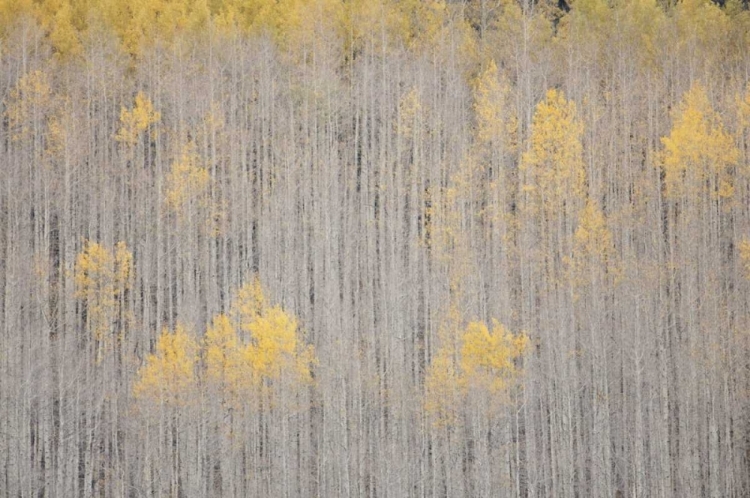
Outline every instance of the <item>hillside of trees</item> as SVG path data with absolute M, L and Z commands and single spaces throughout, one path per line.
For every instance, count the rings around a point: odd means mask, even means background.
M 650 0 L 0 0 L 0 497 L 614 497 L 750 497 L 750 11 L 743 1 Z

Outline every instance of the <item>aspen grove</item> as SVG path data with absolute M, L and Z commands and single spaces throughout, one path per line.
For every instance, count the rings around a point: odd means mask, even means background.
M 0 0 L 0 497 L 457 497 L 750 497 L 750 9 L 744 0 Z

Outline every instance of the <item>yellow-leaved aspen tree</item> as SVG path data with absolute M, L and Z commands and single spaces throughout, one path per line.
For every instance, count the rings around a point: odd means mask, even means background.
M 527 192 L 527 202 L 532 211 L 546 217 L 554 213 L 565 214 L 573 210 L 576 201 L 585 198 L 586 174 L 582 157 L 582 143 L 583 125 L 577 116 L 575 103 L 567 100 L 562 92 L 555 89 L 550 89 L 543 100 L 537 105 L 532 124 L 531 136 L 527 151 L 523 155 L 521 167 L 525 174 L 526 180 L 522 188 Z
M 250 373 L 242 359 L 240 344 L 234 327 L 228 315 L 221 314 L 215 316 L 205 335 L 203 343 L 206 380 L 217 387 L 224 395 L 229 402 L 238 402 L 241 396 L 240 389 L 243 382 L 247 382 Z
M 198 345 L 196 341 L 181 323 L 172 331 L 164 329 L 158 339 L 154 353 L 149 354 L 143 367 L 139 369 L 137 379 L 133 387 L 133 393 L 135 397 L 155 406 L 163 404 L 171 406 L 179 407 L 194 401 L 193 392 L 196 386 L 196 366 L 198 351 Z
M 259 280 L 256 279 L 240 288 L 233 303 L 232 312 L 242 336 L 241 345 L 235 346 L 241 349 L 241 355 L 248 368 L 248 376 L 244 380 L 248 382 L 260 382 L 279 381 L 283 377 L 291 382 L 290 386 L 300 383 L 309 383 L 311 379 L 311 367 L 315 360 L 312 348 L 301 341 L 297 319 L 279 306 L 269 306 Z M 224 334 L 232 336 L 227 327 L 227 318 L 220 320 L 225 330 Z
M 48 24 L 50 42 L 60 58 L 71 57 L 80 55 L 82 48 L 80 39 L 81 35 L 80 29 L 84 26 L 76 26 L 74 23 L 74 15 L 72 2 L 66 1 L 62 1 L 55 12 L 45 12 L 52 17 L 49 20 L 43 19 L 42 24 Z M 49 4 L 58 2 L 46 2 Z
M 173 331 L 164 328 L 157 341 L 155 351 L 147 356 L 145 363 L 138 371 L 132 391 L 137 402 L 140 413 L 144 414 L 146 424 L 144 432 L 148 438 L 155 438 L 158 442 L 155 453 L 150 447 L 147 451 L 148 466 L 161 466 L 159 459 L 166 459 L 170 464 L 166 469 L 166 491 L 174 496 L 179 494 L 186 472 L 184 462 L 187 457 L 187 445 L 191 437 L 187 430 L 192 419 L 189 412 L 199 404 L 196 372 L 198 356 L 198 342 L 182 324 L 178 324 Z
M 551 486 L 561 494 L 571 493 L 575 485 L 575 453 L 572 434 L 577 430 L 572 419 L 562 417 L 563 411 L 577 395 L 578 367 L 571 354 L 581 348 L 582 338 L 574 322 L 572 286 L 566 280 L 566 259 L 573 249 L 577 219 L 585 204 L 587 193 L 587 180 L 583 157 L 582 137 L 584 128 L 575 103 L 569 100 L 558 89 L 550 89 L 536 107 L 526 151 L 521 158 L 520 246 L 522 283 L 529 294 L 536 296 L 536 305 L 527 311 L 528 320 L 521 324 L 525 329 L 534 330 L 540 342 L 539 356 L 532 359 L 543 375 L 555 375 L 565 371 L 568 381 L 558 389 L 551 385 L 545 386 L 545 405 L 552 415 L 545 425 L 551 436 L 545 444 L 547 450 L 559 456 L 555 461 L 555 479 Z M 540 309 L 556 310 L 550 313 L 539 312 Z
M 505 431 L 493 428 L 514 410 L 519 399 L 515 388 L 521 386 L 522 365 L 520 360 L 526 352 L 528 341 L 526 334 L 511 334 L 497 321 L 493 319 L 491 331 L 484 322 L 476 321 L 469 322 L 463 330 L 455 331 L 454 345 L 452 341 L 447 341 L 434 356 L 428 368 L 425 381 L 424 408 L 433 425 L 433 429 L 444 436 L 448 453 L 457 449 L 450 440 L 462 432 L 455 430 L 457 425 L 465 426 L 461 429 L 476 436 L 473 451 L 480 457 L 491 460 L 511 458 L 507 448 L 496 448 Z M 483 482 L 487 475 L 479 469 L 474 469 L 480 489 L 489 490 L 491 486 Z
M 519 373 L 516 362 L 525 352 L 528 342 L 528 337 L 524 334 L 511 334 L 498 322 L 494 320 L 491 331 L 484 322 L 470 322 L 462 333 L 459 360 L 461 370 L 462 380 L 467 390 L 479 390 L 482 396 L 489 396 L 502 395 L 509 389 Z
M 148 130 L 153 125 L 159 122 L 161 118 L 161 113 L 155 109 L 150 99 L 144 93 L 140 92 L 135 96 L 133 108 L 121 107 L 120 116 L 120 127 L 116 135 L 116 140 L 125 144 L 132 146 L 136 145 L 142 133 Z
M 75 294 L 84 308 L 84 325 L 92 336 L 92 351 L 98 363 L 113 345 L 117 352 L 127 330 L 127 325 L 130 320 L 127 297 L 133 281 L 133 268 L 132 255 L 123 242 L 118 243 L 113 250 L 90 240 L 85 242 L 83 249 L 76 257 L 74 272 L 74 279 L 76 287 Z
M 732 198 L 734 191 L 732 168 L 738 162 L 739 152 L 730 134 L 725 131 L 721 117 L 714 110 L 709 101 L 705 90 L 700 83 L 695 83 L 686 94 L 673 114 L 673 125 L 669 135 L 661 139 L 663 150 L 661 157 L 661 164 L 664 175 L 664 194 L 667 199 L 674 200 L 684 197 L 697 199 L 705 198 L 706 194 L 714 198 Z
M 699 465 L 698 455 L 683 450 L 691 444 L 688 435 L 707 422 L 711 427 L 711 444 L 718 447 L 717 420 L 710 416 L 708 422 L 696 413 L 685 413 L 684 408 L 691 396 L 708 404 L 715 403 L 706 395 L 711 386 L 721 382 L 719 368 L 710 376 L 703 373 L 705 363 L 720 364 L 715 345 L 725 343 L 731 334 L 731 324 L 722 310 L 728 306 L 727 296 L 717 292 L 708 292 L 702 275 L 706 267 L 722 273 L 730 273 L 736 264 L 728 249 L 736 243 L 733 236 L 735 219 L 738 149 L 732 136 L 725 130 L 721 115 L 715 111 L 706 88 L 696 81 L 682 98 L 672 113 L 672 126 L 669 135 L 661 138 L 662 148 L 658 157 L 661 176 L 661 194 L 663 257 L 666 291 L 666 325 L 661 343 L 663 382 L 673 388 L 667 391 L 661 402 L 665 406 L 666 422 L 674 443 L 669 449 L 669 457 L 672 462 L 670 472 L 672 483 L 678 493 L 690 492 L 694 485 L 689 469 Z M 715 469 L 719 466 L 718 460 L 710 458 L 708 464 Z M 691 379 L 680 383 L 674 379 Z

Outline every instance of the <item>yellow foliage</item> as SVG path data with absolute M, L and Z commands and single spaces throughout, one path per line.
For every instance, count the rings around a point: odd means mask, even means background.
M 210 9 L 207 0 L 99 0 L 99 5 L 95 10 L 100 11 L 107 23 L 111 25 L 121 40 L 123 49 L 133 56 L 139 56 L 145 47 L 152 45 L 158 41 L 169 43 L 174 42 L 178 35 L 192 35 L 207 27 L 210 17 Z
M 256 276 L 252 281 L 245 284 L 240 288 L 232 304 L 232 311 L 238 322 L 240 327 L 243 332 L 250 333 L 253 323 L 264 314 L 268 305 L 259 279 Z
M 365 45 L 377 50 L 394 45 L 420 49 L 434 45 L 442 36 L 449 12 L 446 1 L 440 0 L 168 0 L 0 0 L 0 28 L 4 28 L 23 14 L 33 15 L 46 32 L 53 47 L 59 55 L 78 54 L 90 20 L 99 21 L 115 32 L 125 53 L 138 58 L 145 49 L 156 44 L 170 45 L 208 33 L 215 26 L 221 33 L 269 34 L 281 47 L 298 55 L 314 44 L 345 41 L 350 49 L 357 49 Z
M 392 4 L 394 9 L 394 14 L 396 18 L 397 32 L 398 39 L 407 47 L 418 50 L 428 46 L 434 46 L 441 35 L 448 13 L 447 4 L 442 0 L 394 0 Z
M 640 48 L 634 55 L 640 58 L 646 67 L 652 68 L 656 67 L 657 53 L 659 46 L 659 36 L 666 18 L 664 11 L 658 4 L 656 0 L 627 0 L 617 7 L 617 18 L 622 24 L 621 34 L 625 37 L 630 37 L 629 41 Z
M 477 122 L 477 139 L 480 144 L 489 146 L 502 142 L 514 146 L 516 141 L 517 120 L 506 104 L 509 91 L 507 83 L 500 81 L 497 67 L 494 60 L 490 60 L 488 66 L 476 79 L 474 95 L 474 106 Z
M 611 14 L 607 0 L 575 0 L 571 5 L 571 12 L 560 20 L 559 36 L 566 38 L 572 43 L 581 48 L 598 48 L 603 42 L 610 30 Z
M 725 132 L 720 116 L 714 111 L 702 86 L 696 83 L 684 96 L 673 117 L 673 125 L 670 135 L 661 139 L 664 148 L 661 157 L 661 165 L 664 171 L 665 195 L 672 199 L 685 195 L 693 196 L 703 191 L 707 178 L 712 180 L 711 194 L 721 197 L 731 197 L 735 191 L 729 169 L 738 162 L 739 152 L 731 136 Z
M 504 327 L 498 322 L 494 320 L 492 332 L 483 322 L 470 322 L 461 336 L 460 364 L 463 376 L 468 387 L 482 387 L 492 393 L 502 392 L 516 373 L 514 361 L 524 353 L 529 339 L 525 334 L 514 335 L 506 331 Z
M 79 39 L 79 32 L 73 24 L 71 5 L 67 2 L 62 2 L 54 17 L 49 35 L 50 41 L 57 54 L 61 57 L 78 55 L 83 50 Z
M 206 207 L 208 203 L 206 196 L 209 192 L 210 176 L 207 170 L 199 165 L 199 157 L 195 150 L 194 144 L 188 143 L 184 148 L 178 160 L 172 163 L 170 172 L 167 176 L 166 201 L 168 208 L 179 214 L 184 214 L 185 210 L 191 206 Z
M 256 376 L 269 379 L 278 378 L 282 372 L 294 371 L 298 380 L 307 381 L 311 376 L 311 365 L 314 361 L 314 352 L 300 344 L 298 336 L 298 326 L 296 318 L 278 306 L 269 307 L 259 280 L 255 278 L 252 282 L 244 285 L 239 291 L 232 308 L 241 330 L 249 336 L 249 340 L 243 351 L 243 356 Z
M 675 11 L 676 25 L 679 34 L 678 39 L 680 45 L 694 51 L 699 48 L 709 53 L 720 48 L 726 42 L 725 38 L 730 29 L 730 19 L 718 5 L 709 0 L 683 0 L 677 3 Z M 703 52 L 704 57 L 710 54 Z
M 0 0 L 0 35 L 4 35 L 7 28 L 17 19 L 32 13 L 34 8 L 32 0 Z
M 133 389 L 134 397 L 139 398 L 147 398 L 152 401 L 180 407 L 190 400 L 190 393 L 196 381 L 195 370 L 198 347 L 196 341 L 188 334 L 183 326 L 178 324 L 172 334 L 166 327 L 158 339 L 155 353 L 149 355 L 144 366 L 138 371 L 138 378 Z
M 739 121 L 740 132 L 743 133 L 750 127 L 750 83 L 748 83 L 746 89 L 744 97 L 737 97 L 737 106 Z
M 105 247 L 95 242 L 90 241 L 86 241 L 83 250 L 77 255 L 75 267 L 75 281 L 77 289 L 76 292 L 77 297 L 87 299 L 98 292 L 99 288 L 108 286 L 111 282 L 111 277 L 112 255 Z
M 256 318 L 249 326 L 251 333 L 251 342 L 245 350 L 245 356 L 254 369 L 260 376 L 270 378 L 277 378 L 283 369 L 289 367 L 297 350 L 297 323 L 295 319 L 283 311 L 280 307 L 276 306 L 267 310 L 263 315 Z
M 333 48 L 340 44 L 336 36 L 340 27 L 340 20 L 342 16 L 343 6 L 341 0 L 284 0 L 276 4 L 276 31 L 277 37 L 283 48 L 296 56 L 298 61 L 303 61 L 305 56 L 309 57 L 314 50 Z
M 236 405 L 251 396 L 257 395 L 259 388 L 280 389 L 291 384 L 276 381 L 289 380 L 293 386 L 312 382 L 312 367 L 316 361 L 313 347 L 302 344 L 296 317 L 277 306 L 268 306 L 260 281 L 256 278 L 240 289 L 232 305 L 231 316 L 222 314 L 215 316 L 202 344 L 206 378 L 223 391 L 226 402 Z M 245 337 L 240 337 L 240 330 Z
M 387 47 L 383 47 L 383 41 L 387 45 L 390 40 L 390 36 L 383 37 L 383 33 L 389 33 L 394 31 L 394 15 L 390 6 L 386 1 L 378 0 L 353 0 L 344 3 L 341 13 L 341 28 L 345 41 L 345 47 L 349 53 L 356 53 L 367 47 L 371 48 L 380 53 Z
M 455 364 L 451 349 L 443 346 L 431 362 L 427 370 L 425 380 L 425 392 L 424 407 L 427 413 L 433 417 L 435 425 L 439 427 L 453 424 L 456 420 L 458 407 L 460 406 L 459 375 L 456 371 Z
M 39 70 L 34 70 L 21 77 L 15 88 L 11 90 L 6 112 L 14 140 L 19 140 L 28 136 L 37 120 L 48 110 L 52 101 L 52 94 L 50 81 L 46 73 Z
M 413 138 L 420 128 L 422 121 L 422 104 L 417 88 L 413 88 L 400 99 L 399 106 L 398 133 L 407 138 Z
M 242 349 L 237 337 L 236 331 L 228 316 L 221 314 L 214 317 L 212 324 L 208 329 L 204 341 L 204 356 L 206 368 L 206 373 L 208 380 L 218 384 L 227 391 L 228 397 L 237 397 L 241 389 L 254 381 L 251 374 L 249 366 L 242 357 Z
M 469 323 L 465 329 L 459 333 L 460 348 L 457 355 L 449 344 L 439 349 L 428 368 L 425 380 L 425 409 L 434 419 L 437 425 L 451 424 L 456 418 L 456 411 L 471 391 L 494 399 L 505 394 L 519 374 L 516 362 L 525 353 L 528 343 L 528 337 L 524 334 L 511 334 L 498 322 L 494 320 L 491 332 L 485 323 L 476 321 Z
M 55 114 L 49 119 L 48 126 L 49 137 L 47 151 L 52 157 L 60 157 L 64 152 L 67 139 L 68 127 L 65 125 L 69 123 L 70 117 L 69 112 Z
M 105 342 L 108 338 L 105 334 L 110 331 L 116 315 L 118 301 L 131 286 L 133 271 L 132 254 L 127 248 L 124 242 L 120 242 L 115 246 L 114 253 L 102 245 L 91 241 L 86 241 L 83 250 L 77 255 L 74 270 L 74 280 L 76 287 L 75 296 L 86 304 L 87 317 L 90 329 L 96 340 Z
M 135 145 L 137 142 L 141 133 L 148 129 L 151 125 L 160 121 L 161 117 L 161 113 L 155 110 L 151 101 L 141 92 L 136 95 L 134 105 L 132 109 L 128 109 L 124 106 L 121 108 L 120 119 L 121 126 L 115 138 L 119 141 L 129 145 Z
M 571 277 L 574 283 L 584 281 L 587 277 L 586 273 L 593 268 L 600 268 L 617 276 L 620 271 L 615 259 L 614 245 L 612 235 L 607 225 L 604 215 L 599 207 L 593 201 L 589 200 L 579 216 L 579 223 L 574 235 L 574 244 L 571 271 Z
M 740 242 L 739 246 L 740 258 L 744 272 L 745 272 L 745 277 L 750 280 L 750 240 L 745 239 Z
M 116 286 L 121 289 L 129 289 L 131 285 L 131 281 L 133 272 L 133 259 L 132 254 L 124 242 L 120 241 L 115 246 L 114 262 L 115 266 L 114 278 Z
M 528 172 L 531 182 L 524 186 L 526 191 L 537 192 L 537 198 L 548 212 L 558 211 L 562 206 L 565 199 L 572 197 L 582 199 L 585 195 L 585 185 L 586 175 L 582 155 L 581 137 L 583 133 L 583 125 L 577 116 L 575 103 L 566 100 L 562 92 L 551 88 L 547 93 L 545 99 L 537 105 L 532 122 L 531 141 L 529 149 L 522 157 L 521 168 Z

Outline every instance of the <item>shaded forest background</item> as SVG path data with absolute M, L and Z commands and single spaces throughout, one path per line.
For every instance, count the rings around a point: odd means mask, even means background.
M 484 497 L 488 496 L 743 497 L 750 495 L 750 15 L 742 2 L 622 0 L 557 2 L 376 0 L 0 0 L 0 496 L 251 496 Z

